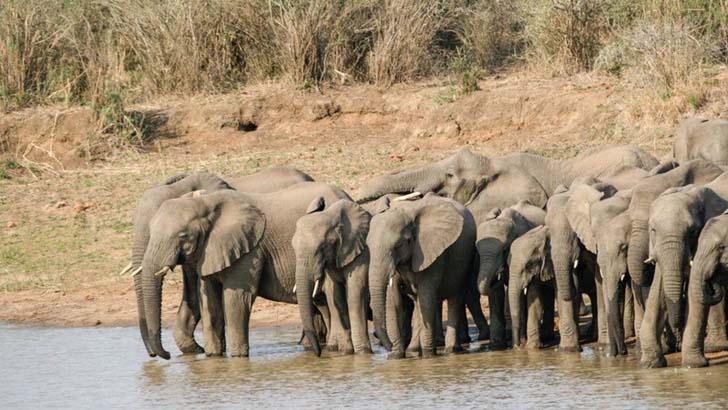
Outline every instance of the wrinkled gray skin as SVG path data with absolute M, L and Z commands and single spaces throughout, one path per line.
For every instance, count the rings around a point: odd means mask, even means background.
M 446 352 L 454 352 L 462 349 L 456 342 L 458 329 L 464 318 L 464 300 L 468 284 L 474 285 L 474 267 L 476 227 L 471 214 L 462 206 L 454 201 L 434 196 L 428 196 L 420 200 L 393 202 L 392 207 L 372 217 L 367 243 L 370 252 L 369 285 L 374 323 L 376 331 L 386 348 L 391 351 L 390 358 L 404 358 L 405 348 L 400 331 L 402 311 L 393 307 L 400 305 L 396 299 L 400 297 L 399 286 L 403 285 L 415 302 L 414 323 L 416 323 L 409 350 L 416 350 L 425 357 L 435 355 L 436 323 L 441 300 L 446 300 L 448 304 L 447 331 L 445 344 Z
M 531 349 L 543 347 L 543 343 L 553 339 L 554 327 L 554 309 L 555 287 L 552 262 L 550 256 L 550 246 L 549 229 L 545 226 L 539 226 L 529 231 L 513 241 L 508 259 L 509 270 L 508 289 L 508 296 L 511 315 L 513 348 L 522 347 L 524 342 L 521 338 L 522 332 L 520 328 L 522 321 L 522 314 L 526 313 L 527 317 L 525 346 Z M 526 297 L 525 304 L 527 313 L 521 311 L 522 297 Z
M 559 184 L 568 185 L 576 178 L 582 176 L 598 176 L 608 173 L 621 166 L 632 166 L 647 170 L 659 164 L 656 159 L 639 148 L 627 146 L 617 146 L 590 150 L 574 158 L 561 161 L 548 159 L 537 155 L 521 153 L 494 158 L 488 158 L 464 149 L 436 163 L 422 167 L 376 177 L 364 183 L 360 189 L 359 202 L 375 199 L 389 193 L 432 192 L 452 198 L 468 207 L 478 223 L 482 222 L 490 210 L 496 207 L 504 208 L 525 200 L 536 206 L 544 207 L 548 198 Z
M 649 244 L 648 223 L 650 212 L 650 207 L 653 202 L 661 193 L 670 188 L 684 186 L 689 184 L 704 185 L 716 178 L 722 173 L 722 169 L 713 163 L 703 160 L 694 160 L 685 163 L 676 168 L 664 173 L 655 175 L 645 178 L 634 186 L 629 209 L 631 221 L 631 229 L 628 247 L 628 269 L 632 280 L 637 286 L 650 287 L 652 278 L 649 272 L 645 272 L 645 262 L 648 258 Z M 640 306 L 644 306 L 644 301 L 640 295 L 636 301 Z
M 631 190 L 624 190 L 611 197 L 603 199 L 604 193 L 587 184 L 576 187 L 567 205 L 570 222 L 585 248 L 596 255 L 601 274 L 608 326 L 609 355 L 626 354 L 626 348 L 624 342 L 626 332 L 633 332 L 633 321 L 629 309 L 632 289 L 625 286 L 629 283 L 627 264 L 627 247 L 631 222 L 627 211 L 631 198 Z M 635 326 L 638 330 L 643 312 L 638 306 L 635 313 L 636 319 Z
M 673 144 L 673 157 L 681 164 L 694 159 L 704 159 L 715 163 L 724 166 L 728 165 L 728 121 L 720 119 L 709 119 L 693 117 L 685 120 L 678 126 L 674 132 L 675 137 Z
M 132 271 L 141 267 L 142 261 L 149 239 L 149 222 L 164 201 L 197 191 L 212 192 L 223 189 L 235 189 L 248 192 L 272 192 L 301 182 L 312 181 L 311 177 L 297 169 L 286 167 L 272 167 L 251 175 L 226 181 L 210 173 L 180 174 L 170 178 L 159 184 L 148 188 L 143 194 L 134 212 L 133 221 L 134 238 L 131 259 Z M 184 353 L 200 353 L 203 349 L 195 342 L 193 334 L 200 318 L 198 288 L 195 272 L 190 266 L 183 265 L 183 293 L 174 328 L 174 338 L 180 350 Z M 150 356 L 154 356 L 149 340 L 144 309 L 141 275 L 135 275 L 134 280 L 140 330 L 144 344 Z
M 505 287 L 509 276 L 507 263 L 512 242 L 535 227 L 544 224 L 545 210 L 523 201 L 513 206 L 502 210 L 498 208 L 493 209 L 485 222 L 481 223 L 478 227 L 476 247 L 479 255 L 478 289 L 481 295 L 488 296 L 490 313 L 490 347 L 493 351 L 507 348 L 506 331 L 506 319 L 505 315 L 506 295 Z
M 711 341 L 705 342 L 706 333 L 719 333 L 724 330 L 726 325 L 725 317 L 718 314 L 713 314 L 715 307 L 725 304 L 725 288 L 728 283 L 728 253 L 726 249 L 728 245 L 728 215 L 724 214 L 709 220 L 700 234 L 690 275 L 687 293 L 689 308 L 687 322 L 683 338 L 682 355 L 682 364 L 687 367 L 703 367 L 709 365 L 704 355 L 706 343 Z
M 560 316 L 560 333 L 561 337 L 559 349 L 566 352 L 577 352 L 581 350 L 579 343 L 578 308 L 581 302 L 581 294 L 586 293 L 592 302 L 592 329 L 596 331 L 599 344 L 607 345 L 606 315 L 603 314 L 604 310 L 603 296 L 601 290 L 601 277 L 599 273 L 595 255 L 583 246 L 569 220 L 569 201 L 578 183 L 571 190 L 557 193 L 549 198 L 545 223 L 549 230 L 551 256 L 556 282 Z M 609 195 L 613 194 L 615 188 L 602 183 L 595 183 L 593 186 Z
M 645 314 L 640 330 L 641 347 L 642 351 L 641 367 L 664 367 L 666 362 L 659 342 L 665 323 L 676 338 L 679 351 L 684 322 L 683 315 L 685 301 L 682 296 L 684 285 L 689 275 L 690 265 L 695 253 L 700 232 L 707 220 L 720 214 L 728 208 L 728 175 L 723 175 L 703 187 L 689 186 L 670 189 L 657 198 L 651 206 L 649 223 L 650 251 L 650 260 L 655 262 L 655 276 L 645 308 Z M 714 339 L 719 339 L 722 345 L 728 346 L 724 328 L 720 335 L 715 335 Z M 717 310 L 723 310 L 720 305 Z
M 350 199 L 343 191 L 330 185 L 312 182 L 303 182 L 277 192 L 265 194 L 242 193 L 231 190 L 224 190 L 198 196 L 188 196 L 165 201 L 150 222 L 150 239 L 142 264 L 142 277 L 144 306 L 149 339 L 153 353 L 164 358 L 170 357 L 161 344 L 161 298 L 164 273 L 179 264 L 193 266 L 201 281 L 203 335 L 206 355 L 223 355 L 225 345 L 232 356 L 248 356 L 248 325 L 253 302 L 258 295 L 277 302 L 297 303 L 294 291 L 296 262 L 295 252 L 291 243 L 298 218 L 304 215 L 312 200 L 320 196 L 332 203 L 340 199 Z
M 296 293 L 305 334 L 317 355 L 320 355 L 320 344 L 315 332 L 313 316 L 314 308 L 312 296 L 317 282 L 325 284 L 327 301 L 331 314 L 331 330 L 328 334 L 327 349 L 347 353 L 371 353 L 367 324 L 369 252 L 366 243 L 371 215 L 356 203 L 346 199 L 327 205 L 322 196 L 314 199 L 309 206 L 307 214 L 298 220 L 292 242 L 296 255 Z M 346 302 L 336 304 L 337 299 Z

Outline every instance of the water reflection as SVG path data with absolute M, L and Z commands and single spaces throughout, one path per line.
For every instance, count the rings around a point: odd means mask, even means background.
M 466 354 L 433 358 L 387 361 L 382 353 L 372 356 L 341 356 L 329 353 L 319 360 L 296 344 L 297 329 L 257 329 L 252 332 L 252 355 L 249 359 L 211 358 L 200 356 L 178 356 L 169 361 L 147 358 L 134 328 L 96 329 L 54 329 L 0 325 L 0 348 L 4 355 L 3 378 L 0 382 L 0 395 L 6 408 L 70 407 L 75 408 L 149 408 L 205 405 L 220 408 L 298 408 L 331 407 L 360 408 L 417 406 L 422 407 L 541 407 L 546 406 L 569 407 L 584 406 L 608 408 L 624 407 L 637 408 L 692 406 L 704 408 L 725 408 L 724 390 L 728 377 L 728 364 L 690 370 L 677 367 L 647 370 L 638 369 L 635 355 L 610 359 L 588 348 L 579 354 L 558 353 L 555 349 L 481 352 L 477 344 Z M 164 340 L 170 347 L 174 341 Z

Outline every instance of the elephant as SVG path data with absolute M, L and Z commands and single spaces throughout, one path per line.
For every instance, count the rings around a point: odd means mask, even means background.
M 682 164 L 678 167 L 667 172 L 647 177 L 643 179 L 633 187 L 632 197 L 628 210 L 631 221 L 630 237 L 627 250 L 628 254 L 628 268 L 632 281 L 638 286 L 649 287 L 652 279 L 650 275 L 645 273 L 645 262 L 648 257 L 649 244 L 648 225 L 651 204 L 661 193 L 670 188 L 684 186 L 690 184 L 703 185 L 717 178 L 723 171 L 717 164 L 701 159 L 697 159 Z M 644 306 L 642 292 L 638 293 L 636 303 Z
M 366 244 L 371 215 L 359 205 L 347 199 L 342 199 L 327 206 L 324 197 L 317 197 L 310 203 L 307 214 L 298 219 L 292 243 L 296 256 L 296 294 L 305 334 L 317 355 L 321 352 L 320 344 L 316 336 L 312 314 L 314 310 L 312 295 L 317 293 L 318 283 L 324 283 L 327 289 L 325 293 L 331 316 L 331 330 L 328 335 L 327 349 L 347 353 L 372 353 L 367 326 L 369 253 Z
M 395 308 L 402 303 L 396 299 L 402 296 L 397 290 L 402 286 L 414 301 L 415 307 L 413 322 L 418 324 L 414 328 L 409 350 L 417 350 L 424 358 L 435 355 L 436 323 L 441 301 L 446 300 L 448 304 L 447 330 L 445 344 L 446 353 L 456 352 L 461 349 L 457 341 L 458 327 L 463 325 L 466 294 L 470 285 L 475 293 L 475 248 L 476 226 L 472 215 L 461 205 L 454 201 L 429 194 L 421 200 L 393 202 L 390 208 L 372 217 L 367 242 L 370 254 L 369 281 L 370 301 L 375 329 L 391 358 L 404 358 L 405 348 L 400 332 L 403 310 Z
M 508 296 L 511 315 L 513 348 L 518 348 L 522 346 L 521 333 L 521 320 L 522 292 L 526 299 L 527 318 L 526 343 L 526 348 L 541 348 L 544 342 L 554 339 L 554 305 L 555 293 L 554 272 L 551 257 L 549 228 L 543 225 L 535 227 L 513 241 L 508 258 L 509 271 L 508 288 Z
M 313 182 L 303 182 L 280 191 L 263 194 L 223 190 L 200 195 L 190 195 L 165 201 L 149 223 L 149 241 L 142 263 L 143 300 L 150 343 L 155 354 L 167 360 L 170 356 L 161 343 L 160 314 L 162 288 L 164 275 L 180 264 L 191 266 L 201 280 L 202 317 L 205 354 L 210 355 L 222 355 L 226 346 L 232 356 L 245 356 L 249 354 L 248 325 L 253 303 L 257 295 L 277 302 L 296 303 L 296 296 L 294 292 L 296 260 L 292 242 L 296 221 L 305 214 L 308 206 L 314 198 L 321 197 L 332 203 L 340 199 L 351 199 L 345 192 L 331 185 Z
M 644 367 L 664 367 L 666 363 L 659 341 L 666 321 L 669 331 L 676 339 L 676 348 L 680 350 L 683 321 L 684 300 L 682 294 L 701 230 L 707 221 L 728 209 L 728 174 L 724 174 L 704 186 L 689 185 L 667 190 L 654 201 L 650 210 L 649 225 L 649 261 L 655 265 L 655 277 L 651 286 L 640 331 L 641 348 L 642 354 L 640 364 Z M 728 339 L 724 325 L 718 334 L 708 335 L 711 340 L 718 342 L 720 349 L 728 348 Z M 711 309 L 711 314 L 724 315 L 724 305 L 718 305 Z
M 490 210 L 496 207 L 505 208 L 525 199 L 535 206 L 544 207 L 548 198 L 560 184 L 567 186 L 578 176 L 597 176 L 613 172 L 616 167 L 631 166 L 648 170 L 658 165 L 657 159 L 638 148 L 627 146 L 594 148 L 566 161 L 554 160 L 531 154 L 521 153 L 492 158 L 485 157 L 463 148 L 449 157 L 430 165 L 376 177 L 366 182 L 360 189 L 359 202 L 365 202 L 389 193 L 434 192 L 454 199 L 468 207 L 478 223 L 482 223 Z
M 506 209 L 494 208 L 486 221 L 478 225 L 476 246 L 479 256 L 478 288 L 481 295 L 488 296 L 490 311 L 490 348 L 495 351 L 507 348 L 506 333 L 506 297 L 505 286 L 508 280 L 508 259 L 511 245 L 514 240 L 537 226 L 543 225 L 546 212 L 539 207 L 532 205 L 525 201 L 521 201 L 517 204 Z
M 632 303 L 634 290 L 629 279 L 627 265 L 627 247 L 631 225 L 628 209 L 632 194 L 632 190 L 623 190 L 610 197 L 603 199 L 605 193 L 589 185 L 582 185 L 575 188 L 573 193 L 567 204 L 567 216 L 578 237 L 587 250 L 596 254 L 597 262 L 602 279 L 602 288 L 607 318 L 608 342 L 608 355 L 626 354 L 625 335 L 639 328 L 642 316 L 642 309 Z
M 709 119 L 694 117 L 685 120 L 675 129 L 674 133 L 675 137 L 673 143 L 673 157 L 681 164 L 694 159 L 702 159 L 710 161 L 722 166 L 728 165 L 728 121 L 720 119 Z
M 143 293 L 140 273 L 143 257 L 149 241 L 149 223 L 163 202 L 196 191 L 212 192 L 223 189 L 234 189 L 250 192 L 272 192 L 299 183 L 313 180 L 310 176 L 296 169 L 288 167 L 271 167 L 254 174 L 235 179 L 231 179 L 227 182 L 210 173 L 179 174 L 149 188 L 144 192 L 134 212 L 133 221 L 133 229 L 134 235 L 130 265 L 125 269 L 133 272 L 140 331 L 145 346 L 151 357 L 155 356 L 149 340 L 144 309 Z M 197 277 L 191 266 L 183 265 L 183 294 L 174 327 L 174 338 L 179 349 L 184 353 L 202 353 L 202 348 L 195 342 L 193 334 L 200 318 Z
M 687 322 L 683 337 L 682 352 L 682 364 L 687 367 L 703 367 L 709 365 L 704 355 L 706 342 L 706 327 L 708 334 L 718 334 L 724 330 L 726 325 L 725 319 L 718 312 L 714 312 L 716 305 L 725 304 L 725 288 L 728 283 L 728 254 L 725 249 L 728 244 L 728 210 L 721 215 L 709 219 L 700 234 L 689 277 L 687 294 L 688 302 L 688 315 Z

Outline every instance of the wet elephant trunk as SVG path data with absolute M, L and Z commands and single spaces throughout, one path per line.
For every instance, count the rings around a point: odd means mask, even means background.
M 163 265 L 154 266 L 148 263 L 143 263 L 142 280 L 144 306 L 150 347 L 155 354 L 165 359 L 169 359 L 170 355 L 163 347 L 161 339 L 161 311 L 163 278 L 156 278 L 155 273 L 162 269 Z
M 134 287 L 137 305 L 138 321 L 138 325 L 143 342 L 148 353 L 152 357 L 156 356 L 156 354 L 152 348 L 149 340 L 149 336 L 145 312 L 143 295 L 142 274 L 137 274 L 133 276 Z M 148 239 L 148 234 L 145 239 L 142 234 L 136 234 L 132 250 L 132 272 L 135 272 L 138 268 L 142 266 L 142 262 Z
M 609 280 L 605 280 L 604 285 L 604 290 L 608 314 L 609 350 L 611 356 L 623 355 L 627 353 L 624 341 L 625 337 L 624 332 L 624 320 L 622 308 L 623 304 L 624 286 L 624 282 L 617 277 Z
M 514 348 L 520 347 L 521 343 L 521 298 L 521 294 L 522 290 L 515 278 L 515 275 L 511 274 L 509 279 L 508 292 L 508 298 L 511 317 L 512 339 L 512 343 Z
M 313 284 L 312 277 L 319 277 L 321 272 L 313 267 L 317 265 L 308 258 L 301 258 L 297 260 L 296 269 L 296 291 L 297 301 L 302 322 L 304 334 L 308 340 L 317 356 L 321 356 L 321 349 L 319 340 L 318 340 L 314 324 L 313 311 Z
M 387 351 L 392 351 L 392 344 L 388 335 L 386 325 L 387 321 L 386 312 L 386 308 L 387 292 L 389 287 L 389 282 L 394 272 L 394 265 L 390 257 L 377 257 L 374 251 L 370 264 L 369 285 L 371 298 L 370 299 L 375 330 L 378 338 Z M 391 291 L 398 291 L 397 284 L 392 284 Z
M 443 183 L 444 173 L 440 171 L 439 166 L 435 164 L 427 166 L 393 174 L 385 175 L 374 178 L 363 185 L 360 190 L 359 202 L 363 202 L 376 199 L 384 195 L 391 193 L 407 193 L 417 191 L 424 193 L 436 190 Z
M 683 262 L 685 247 L 680 239 L 661 245 L 661 254 L 659 258 L 660 268 L 663 278 L 663 286 L 665 301 L 667 319 L 667 323 L 677 340 L 679 349 L 681 341 L 683 320 L 682 313 L 682 303 L 683 281 L 682 270 L 685 265 Z
M 632 281 L 641 286 L 649 286 L 650 281 L 643 272 L 645 268 L 644 263 L 648 256 L 648 247 L 649 243 L 648 228 L 647 220 L 638 219 L 632 220 L 632 227 L 628 247 L 628 256 L 627 260 L 628 268 Z M 644 306 L 643 301 L 640 300 L 639 303 Z

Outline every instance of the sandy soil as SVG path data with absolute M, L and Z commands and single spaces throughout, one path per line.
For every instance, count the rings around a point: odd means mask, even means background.
M 564 78 L 542 78 L 523 73 L 492 76 L 479 82 L 481 90 L 455 99 L 452 86 L 445 78 L 383 89 L 367 86 L 336 87 L 317 92 L 297 91 L 282 85 L 254 85 L 235 94 L 170 98 L 130 108 L 135 118 L 143 118 L 148 134 L 141 149 L 131 149 L 98 133 L 99 125 L 88 107 L 40 107 L 0 116 L 0 169 L 8 179 L 0 178 L 0 321 L 62 326 L 104 326 L 133 325 L 137 318 L 131 278 L 116 273 L 128 263 L 131 243 L 131 213 L 144 188 L 177 172 L 208 170 L 229 177 L 248 174 L 270 165 L 294 165 L 320 180 L 334 183 L 355 195 L 360 182 L 372 176 L 401 168 L 427 163 L 445 156 L 463 145 L 489 156 L 524 150 L 559 158 L 572 156 L 588 147 L 609 143 L 629 143 L 640 146 L 661 157 L 669 151 L 669 133 L 674 121 L 655 123 L 631 114 L 624 106 L 628 96 L 608 79 L 593 75 Z M 298 324 L 296 307 L 257 300 L 252 325 Z M 164 321 L 169 324 L 179 304 L 180 277 L 177 273 L 164 283 Z M 725 107 L 717 103 L 704 105 L 700 114 L 715 115 Z M 715 83 L 715 93 L 726 92 L 723 79 Z

